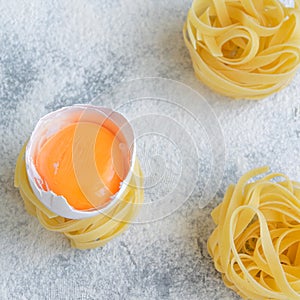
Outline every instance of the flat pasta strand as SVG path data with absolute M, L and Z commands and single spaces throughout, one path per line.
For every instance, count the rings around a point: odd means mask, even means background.
M 193 4 L 188 13 L 186 22 L 183 29 L 184 40 L 189 51 L 192 61 L 196 77 L 213 90 L 224 95 L 234 98 L 259 99 L 270 95 L 280 90 L 290 83 L 300 64 L 300 0 L 296 0 L 294 8 L 287 8 L 279 0 L 194 0 Z
M 137 178 L 142 178 L 142 172 L 138 160 L 135 163 L 133 175 L 128 185 L 126 190 L 122 195 L 120 200 L 104 214 L 100 214 L 94 217 L 78 220 L 68 219 L 57 215 L 43 205 L 35 195 L 32 190 L 28 180 L 24 156 L 26 146 L 24 146 L 19 155 L 16 166 L 15 175 L 15 187 L 19 188 L 20 194 L 24 201 L 25 207 L 28 213 L 37 217 L 42 226 L 48 230 L 63 233 L 70 241 L 72 247 L 80 249 L 88 249 L 103 246 L 125 230 L 136 215 L 144 200 L 144 192 L 142 187 L 136 182 Z
M 248 180 L 267 171 L 268 167 L 262 167 L 251 171 L 241 177 L 236 186 L 230 185 L 222 202 L 211 213 L 216 226 L 208 241 L 208 250 L 214 261 L 216 269 L 221 272 L 225 285 L 232 289 L 245 299 L 300 299 L 300 183 L 292 181 L 287 177 L 281 174 L 271 174 L 251 183 L 247 183 Z M 276 182 L 272 179 L 279 177 L 284 177 L 284 181 Z

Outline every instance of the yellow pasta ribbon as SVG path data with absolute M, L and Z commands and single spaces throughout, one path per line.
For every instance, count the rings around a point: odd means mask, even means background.
M 214 261 L 216 269 L 221 272 L 225 285 L 232 289 L 245 299 L 300 299 L 300 183 L 292 181 L 282 174 L 271 174 L 251 183 L 247 183 L 251 178 L 269 170 L 266 166 L 251 171 L 241 177 L 236 186 L 230 185 L 222 202 L 212 212 L 212 218 L 217 226 L 208 240 L 208 250 Z M 283 181 L 273 181 L 277 177 L 284 177 Z
M 279 0 L 194 0 L 187 17 L 183 30 L 184 39 L 192 60 L 196 77 L 213 90 L 227 96 L 234 98 L 260 99 L 276 92 L 285 87 L 292 79 L 300 64 L 300 0 L 295 0 L 295 8 L 287 8 Z
M 125 230 L 136 215 L 144 200 L 144 193 L 143 188 L 136 183 L 136 178 L 143 176 L 137 158 L 134 168 L 133 175 L 125 191 L 117 203 L 103 214 L 89 218 L 77 220 L 69 219 L 59 216 L 52 212 L 40 202 L 33 192 L 29 183 L 25 164 L 24 155 L 26 146 L 24 146 L 19 155 L 16 166 L 15 175 L 15 187 L 19 188 L 20 193 L 24 201 L 25 207 L 28 213 L 37 217 L 42 226 L 49 230 L 63 233 L 70 241 L 72 247 L 80 249 L 88 249 L 103 246 L 108 242 Z

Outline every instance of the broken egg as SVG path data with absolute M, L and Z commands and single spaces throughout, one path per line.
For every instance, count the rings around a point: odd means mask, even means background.
M 50 210 L 60 216 L 72 219 L 80 219 L 94 216 L 113 206 L 126 188 L 126 184 L 132 176 L 133 168 L 135 161 L 135 147 L 133 130 L 123 115 L 107 108 L 88 105 L 75 105 L 70 107 L 66 107 L 45 116 L 38 122 L 27 145 L 25 155 L 26 167 L 29 183 L 36 197 Z

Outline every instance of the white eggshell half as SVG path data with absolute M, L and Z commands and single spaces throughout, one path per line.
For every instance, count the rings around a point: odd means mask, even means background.
M 121 196 L 125 191 L 130 180 L 133 175 L 133 170 L 136 158 L 136 149 L 133 130 L 131 126 L 124 116 L 119 113 L 108 108 L 96 106 L 79 104 L 74 106 L 66 107 L 48 114 L 39 120 L 31 136 L 26 148 L 25 161 L 26 159 L 26 168 L 29 182 L 36 197 L 49 209 L 56 214 L 63 217 L 73 219 L 82 219 L 95 216 L 106 211 L 117 203 Z M 130 151 L 130 167 L 126 176 L 120 185 L 120 189 L 116 194 L 111 197 L 111 201 L 104 207 L 100 209 L 82 210 L 78 210 L 69 205 L 69 204 L 63 196 L 60 196 L 51 191 L 46 191 L 40 187 L 37 183 L 42 181 L 40 176 L 37 171 L 33 159 L 37 153 L 48 139 L 57 132 L 72 123 L 70 119 L 80 113 L 80 122 L 92 122 L 100 125 L 104 124 L 105 127 L 113 132 L 119 131 L 118 136 L 122 142 L 126 143 Z

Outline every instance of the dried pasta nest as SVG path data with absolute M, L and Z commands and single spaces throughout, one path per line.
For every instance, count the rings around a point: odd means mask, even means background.
M 225 284 L 246 299 L 300 299 L 300 183 L 292 181 L 282 174 L 271 174 L 252 183 L 248 183 L 250 178 L 266 172 L 269 168 L 260 168 L 243 175 L 236 186 L 230 185 L 222 203 L 213 210 L 212 215 L 216 227 L 208 241 L 208 251 L 213 258 L 216 269 L 221 272 Z M 284 177 L 283 181 L 274 180 L 279 176 Z
M 144 200 L 144 191 L 140 185 L 136 180 L 140 181 L 143 177 L 138 160 L 135 163 L 133 175 L 127 187 L 120 200 L 106 212 L 95 216 L 83 219 L 70 219 L 59 216 L 48 209 L 35 195 L 29 183 L 24 159 L 25 145 L 18 157 L 15 174 L 15 185 L 19 190 L 24 201 L 25 207 L 28 213 L 37 217 L 42 226 L 48 230 L 63 233 L 70 241 L 72 247 L 80 249 L 88 249 L 103 246 L 125 230 L 136 215 Z
M 183 30 L 185 42 L 190 52 L 196 76 L 210 88 L 224 95 L 235 98 L 259 99 L 275 93 L 284 87 L 290 82 L 299 66 L 300 58 L 300 1 L 296 0 L 295 7 L 291 8 L 285 7 L 279 0 L 195 0 L 188 14 L 186 23 Z

